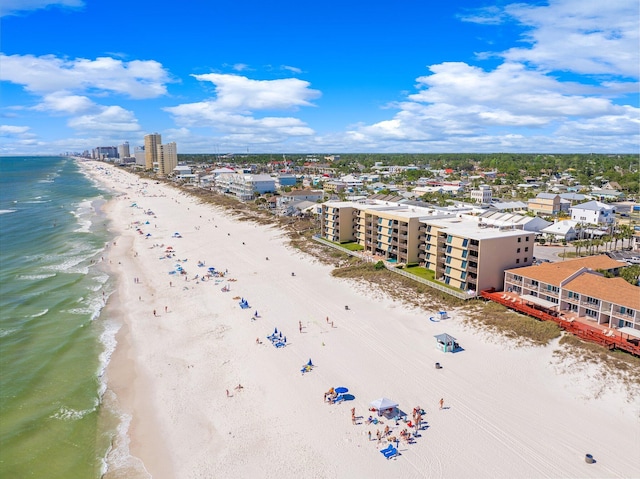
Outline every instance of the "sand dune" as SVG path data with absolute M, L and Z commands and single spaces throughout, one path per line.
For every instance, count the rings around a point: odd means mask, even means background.
M 585 371 L 568 370 L 552 355 L 558 344 L 540 348 L 510 346 L 503 339 L 473 330 L 462 324 L 463 310 L 449 312 L 451 318 L 438 322 L 428 321 L 434 312 L 410 308 L 356 282 L 332 278 L 329 268 L 306 255 L 288 248 L 281 232 L 271 227 L 241 222 L 166 185 L 144 180 L 103 163 L 85 162 L 82 168 L 120 196 L 108 203 L 106 211 L 118 236 L 108 255 L 118 279 L 117 305 L 111 305 L 112 314 L 120 316 L 124 325 L 108 373 L 109 388 L 117 397 L 122 413 L 132 416 L 129 450 L 154 478 L 248 477 L 280 478 L 473 477 L 636 477 L 640 476 L 640 396 L 630 399 L 620 385 L 596 383 Z M 399 443 L 400 456 L 387 461 L 378 451 L 387 445 L 367 437 L 388 425 L 394 437 L 408 425 L 384 419 L 384 425 L 364 425 L 370 401 L 383 396 L 394 399 L 409 416 L 416 405 L 425 409 L 425 425 L 413 444 Z M 444 332 L 454 335 L 465 350 L 454 355 L 437 351 L 433 335 Z M 346 386 L 354 398 L 336 405 L 325 404 L 322 393 L 335 386 Z M 110 477 L 131 477 L 133 469 L 112 458 Z M 266 337 L 276 328 L 287 336 L 287 347 L 275 348 Z M 199 281 L 209 266 L 228 273 L 225 277 Z M 316 367 L 302 375 L 301 368 L 310 358 Z M 251 308 L 240 309 L 236 297 L 246 298 Z M 354 406 L 361 419 L 353 426 L 350 411 Z M 167 245 L 174 247 L 175 257 L 164 258 Z M 597 462 L 587 465 L 584 454 L 591 453 Z M 180 265 L 188 274 L 168 274 Z M 438 399 L 443 398 L 445 409 L 439 410 Z

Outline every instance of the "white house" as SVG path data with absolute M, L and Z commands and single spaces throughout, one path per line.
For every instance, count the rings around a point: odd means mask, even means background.
M 576 227 L 578 223 L 574 221 L 570 220 L 564 220 L 554 223 L 547 227 L 540 230 L 542 234 L 555 237 L 556 240 L 560 240 L 564 239 L 570 241 L 577 239 L 577 235 L 578 236 Z
M 609 226 L 615 222 L 615 216 L 616 210 L 615 206 L 608 205 L 595 200 L 571 207 L 571 219 L 579 223 L 586 224 L 591 224 L 605 226 Z

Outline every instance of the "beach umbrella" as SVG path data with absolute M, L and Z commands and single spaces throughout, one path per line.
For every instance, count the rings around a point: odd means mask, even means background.
M 277 335 L 278 333 L 278 332 L 277 328 L 274 328 L 274 333 L 272 334 Z
M 153 236 L 149 233 L 147 233 L 146 236 L 148 237 Z
M 313 367 L 314 366 L 311 359 L 310 358 L 307 364 L 307 366 Z
M 334 389 L 336 393 L 341 394 L 347 393 L 348 392 L 348 388 L 344 387 L 338 387 Z

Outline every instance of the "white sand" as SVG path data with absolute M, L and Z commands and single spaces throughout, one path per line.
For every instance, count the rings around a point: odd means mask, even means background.
M 542 348 L 516 348 L 462 325 L 463 311 L 450 312 L 451 318 L 437 323 L 429 321 L 434 312 L 413 310 L 359 284 L 330 277 L 331 268 L 285 246 L 285 239 L 277 229 L 239 221 L 168 186 L 147 181 L 101 163 L 88 162 L 84 168 L 115 192 L 126 194 L 108 203 L 108 215 L 119 236 L 108 257 L 118 275 L 118 310 L 124 325 L 108 372 L 109 388 L 116 394 L 122 413 L 133 417 L 128 433 L 130 444 L 117 440 L 108 477 L 149 477 L 123 465 L 122 452 L 131 453 L 130 464 L 139 460 L 153 478 L 273 477 L 284 478 L 432 477 L 455 478 L 480 477 L 640 477 L 640 394 L 632 398 L 614 381 L 609 385 L 590 378 L 585 371 L 569 372 L 551 356 L 557 344 Z M 387 445 L 368 440 L 367 432 L 389 425 L 396 436 L 399 429 L 392 420 L 377 426 L 351 424 L 350 407 L 366 419 L 370 402 L 382 396 L 393 398 L 410 417 L 414 406 L 425 408 L 427 426 L 413 444 L 400 443 L 401 456 L 387 461 L 377 450 Z M 199 282 L 190 278 L 207 270 L 196 266 L 200 259 L 220 270 L 227 269 L 235 282 Z M 454 355 L 436 351 L 433 335 L 444 332 L 454 335 L 465 350 Z M 323 403 L 323 393 L 333 386 L 347 386 L 356 399 L 335 405 Z M 266 338 L 276 327 L 286 334 L 289 346 L 277 350 Z M 177 257 L 161 260 L 164 251 L 153 244 L 173 245 Z M 190 280 L 169 273 L 177 265 L 180 258 Z M 303 376 L 299 369 L 311 358 L 316 367 Z M 241 310 L 235 296 L 247 298 L 252 309 Z M 151 222 L 140 227 L 149 238 L 136 232 L 132 222 Z M 593 454 L 596 464 L 585 463 L 585 453 Z M 220 292 L 223 284 L 230 284 L 231 292 Z M 261 317 L 255 321 L 249 320 L 256 309 Z M 446 409 L 437 409 L 442 396 Z M 156 217 L 143 214 L 150 208 Z M 176 231 L 184 237 L 171 238 Z

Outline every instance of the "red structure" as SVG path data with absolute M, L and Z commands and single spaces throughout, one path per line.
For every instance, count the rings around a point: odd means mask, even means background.
M 495 292 L 495 290 L 481 291 L 482 298 L 502 304 L 508 308 L 543 321 L 552 321 L 559 325 L 561 329 L 569 332 L 585 340 L 599 344 L 611 350 L 619 349 L 640 357 L 640 340 L 616 331 L 585 323 L 574 318 L 569 318 L 558 312 L 544 308 L 540 306 L 526 303 L 514 293 Z

